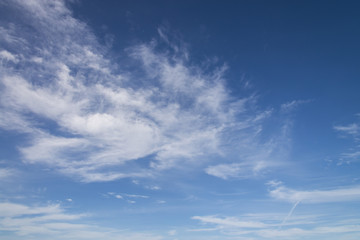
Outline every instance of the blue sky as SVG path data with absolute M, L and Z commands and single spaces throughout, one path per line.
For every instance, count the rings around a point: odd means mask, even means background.
M 210 1 L 76 1 L 15 0 L 0 2 L 0 238 L 5 240 L 26 239 L 184 240 L 263 239 L 360 239 L 360 165 L 360 82 L 360 55 L 359 4 L 355 1 L 229 1 L 222 3 Z

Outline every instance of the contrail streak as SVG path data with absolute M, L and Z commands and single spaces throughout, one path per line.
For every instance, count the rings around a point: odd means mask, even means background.
M 291 209 L 287 216 L 285 217 L 279 228 L 281 229 L 282 227 L 290 217 L 297 206 L 300 202 L 300 201 L 301 200 L 297 201 Z

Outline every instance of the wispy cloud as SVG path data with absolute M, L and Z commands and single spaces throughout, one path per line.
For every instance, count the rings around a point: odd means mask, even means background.
M 6 168 L 0 168 L 0 179 L 3 181 L 11 177 L 16 174 L 16 171 L 14 169 Z
M 239 179 L 260 177 L 265 175 L 269 169 L 275 169 L 283 164 L 286 160 L 291 148 L 291 138 L 289 128 L 291 128 L 291 124 L 285 120 L 283 124 L 279 128 L 276 136 L 272 136 L 266 141 L 264 141 L 265 137 L 261 135 L 261 124 L 258 125 L 253 122 L 251 126 L 260 127 L 257 129 L 252 129 L 243 134 L 244 138 L 236 139 L 239 141 L 235 146 L 238 151 L 237 151 L 233 157 L 236 161 L 231 162 L 223 160 L 221 164 L 211 165 L 206 168 L 205 172 L 210 175 L 221 178 L 225 180 L 230 179 Z M 258 116 L 252 121 L 261 121 L 267 118 L 272 113 L 268 111 L 263 113 L 262 116 Z
M 299 106 L 303 104 L 305 104 L 311 102 L 311 100 L 295 100 L 288 102 L 281 105 L 281 111 L 285 112 L 289 112 L 293 110 Z
M 342 165 L 344 163 L 350 164 L 351 163 L 360 161 L 360 144 L 359 146 L 360 138 L 360 127 L 359 123 L 350 123 L 352 124 L 342 125 L 335 125 L 333 128 L 339 133 L 343 136 L 348 137 L 350 136 L 353 140 L 355 146 L 349 149 L 345 152 L 340 155 L 338 165 Z M 358 115 L 357 113 L 357 117 L 359 117 Z
M 133 198 L 145 198 L 145 199 L 149 198 L 149 196 L 143 195 L 129 194 L 124 194 L 128 197 Z
M 261 222 L 249 221 L 242 221 L 236 218 L 232 217 L 227 217 L 223 218 L 215 216 L 195 216 L 191 218 L 195 220 L 200 220 L 201 222 L 219 225 L 222 227 L 248 228 L 263 228 L 267 226 L 269 226 L 268 225 Z
M 148 234 L 138 233 L 132 233 L 125 230 L 121 231 L 83 223 L 83 218 L 88 217 L 83 214 L 72 214 L 66 213 L 65 209 L 58 205 L 32 206 L 8 202 L 2 202 L 0 205 L 0 230 L 15 234 L 24 238 L 30 238 L 35 237 L 38 239 L 92 239 L 127 239 L 136 240 L 140 239 L 153 240 L 159 240 L 163 237 Z
M 271 197 L 276 199 L 294 203 L 299 203 L 297 202 L 306 203 L 322 203 L 339 202 L 356 201 L 360 200 L 360 186 L 348 186 L 340 187 L 335 189 L 319 190 L 310 190 L 304 191 L 291 189 L 286 187 L 282 185 L 278 185 L 269 191 Z
M 264 162 L 258 161 L 260 162 L 248 163 L 239 163 L 225 164 L 221 164 L 213 166 L 210 166 L 205 169 L 205 172 L 210 175 L 221 178 L 225 180 L 229 179 L 230 178 L 251 178 L 257 175 L 262 169 L 266 167 L 265 162 Z
M 16 63 L 18 62 L 18 58 L 9 52 L 5 50 L 1 50 L 3 51 L 0 51 L 0 58 L 2 62 L 3 65 L 4 63 L 5 62 L 9 61 L 12 62 Z
M 102 195 L 107 198 L 113 198 L 125 200 L 129 203 L 137 203 L 132 199 L 147 199 L 151 197 L 145 195 L 131 194 L 123 193 L 109 192 Z
M 345 224 L 340 221 L 338 222 L 327 223 L 323 226 L 318 222 L 322 222 L 325 218 L 317 216 L 301 216 L 293 217 L 291 221 L 285 222 L 281 220 L 283 218 L 282 214 L 272 213 L 270 214 L 252 214 L 244 215 L 239 218 L 235 217 L 205 216 L 194 216 L 192 219 L 200 221 L 204 225 L 210 226 L 207 228 L 197 228 L 189 230 L 191 231 L 201 231 L 205 232 L 210 231 L 217 231 L 223 234 L 225 236 L 230 236 L 242 238 L 267 239 L 303 239 L 309 237 L 315 237 L 323 239 L 337 239 L 337 236 L 330 235 L 328 234 L 344 234 L 348 233 L 355 234 L 360 234 L 360 228 L 358 225 L 349 223 Z
M 133 72 L 116 64 L 106 56 L 106 47 L 100 45 L 87 25 L 73 17 L 71 11 L 67 9 L 63 1 L 50 2 L 39 0 L 8 2 L 7 6 L 18 12 L 13 20 L 19 24 L 4 24 L 0 41 L 4 48 L 1 52 L 2 62 L 0 70 L 1 84 L 1 108 L 0 127 L 28 134 L 31 141 L 22 143 L 19 147 L 25 163 L 44 164 L 65 174 L 86 182 L 107 181 L 128 177 L 151 177 L 157 172 L 171 168 L 202 163 L 211 155 L 223 158 L 236 155 L 240 145 L 240 152 L 255 143 L 251 139 L 261 131 L 262 121 L 272 113 L 267 110 L 257 110 L 255 97 L 249 96 L 237 99 L 231 96 L 225 86 L 223 76 L 226 66 L 215 67 L 209 72 L 189 63 L 187 50 L 179 45 L 173 55 L 158 50 L 156 41 L 127 48 L 129 56 L 123 56 L 125 60 L 137 61 L 137 70 Z M 38 35 L 35 41 L 32 32 L 25 31 L 20 26 L 25 21 Z M 270 166 L 253 157 L 253 169 Z M 169 42 L 165 30 L 161 28 L 159 32 L 162 41 Z M 257 151 L 247 150 L 246 155 L 252 155 Z M 237 164 L 244 165 L 240 156 Z M 210 166 L 206 172 L 215 173 Z M 248 162 L 251 157 L 247 157 L 245 165 L 250 166 Z M 136 161 L 145 157 L 148 161 Z
M 359 135 L 360 131 L 360 126 L 358 124 L 354 123 L 347 125 L 338 125 L 334 126 L 334 128 L 335 130 L 346 134 L 355 136 Z
M 288 213 L 278 213 L 270 212 L 266 213 L 244 214 L 237 216 L 211 215 L 191 217 L 194 220 L 198 220 L 203 225 L 208 226 L 205 228 L 202 227 L 193 229 L 190 231 L 216 231 L 226 236 L 235 236 L 247 238 L 262 239 L 305 239 L 309 238 L 328 239 L 336 239 L 347 234 L 351 234 L 351 236 L 356 236 L 360 234 L 360 228 L 357 223 L 357 219 L 352 216 L 339 216 L 335 218 L 328 218 L 329 212 L 318 215 L 312 208 L 312 215 L 298 213 L 294 213 L 295 208 L 300 204 L 305 204 L 308 206 L 311 204 L 357 202 L 360 198 L 360 186 L 351 186 L 339 187 L 335 189 L 300 191 L 285 187 L 282 182 L 273 180 L 268 182 L 270 196 L 279 201 L 291 202 L 293 205 Z
M 347 225 L 343 226 L 321 227 L 310 229 L 292 228 L 284 230 L 274 230 L 276 229 L 268 230 L 262 230 L 259 234 L 260 236 L 268 238 L 283 238 L 287 239 L 291 238 L 296 239 L 302 239 L 305 237 L 320 237 L 325 235 L 327 240 L 328 239 L 338 239 L 338 236 L 337 236 L 333 234 L 343 234 L 350 233 L 353 235 L 357 233 L 357 235 L 359 235 L 360 227 L 357 225 Z M 329 235 L 332 234 L 332 236 Z

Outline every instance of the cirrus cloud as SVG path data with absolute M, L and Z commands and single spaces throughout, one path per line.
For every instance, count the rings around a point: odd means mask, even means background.
M 225 66 L 215 66 L 209 71 L 190 63 L 189 54 L 184 46 L 178 46 L 172 55 L 169 51 L 160 51 L 156 40 L 127 48 L 127 55 L 122 57 L 125 62 L 135 62 L 131 69 L 122 66 L 106 55 L 108 49 L 100 44 L 88 26 L 74 17 L 63 1 L 55 1 L 51 3 L 41 0 L 27 2 L 19 1 L 8 2 L 7 6 L 18 13 L 13 20 L 16 24 L 5 24 L 0 30 L 1 34 L 0 41 L 4 48 L 0 54 L 7 63 L 2 62 L 0 69 L 1 87 L 1 106 L 0 128 L 27 134 L 31 140 L 22 142 L 19 148 L 25 163 L 42 164 L 85 182 L 108 181 L 126 177 L 150 177 L 161 171 L 173 168 L 197 164 L 203 165 L 215 156 L 224 159 L 236 155 L 239 150 L 242 156 L 251 156 L 258 150 L 247 147 L 259 143 L 255 138 L 262 130 L 262 123 L 271 115 L 271 111 L 258 109 L 256 105 L 256 97 L 250 95 L 235 99 L 227 90 L 224 77 Z M 263 160 L 250 157 L 237 160 L 247 165 L 269 167 Z M 174 49 L 174 43 L 169 43 L 164 29 L 159 29 L 160 37 L 169 47 Z M 20 27 L 26 21 L 28 28 Z

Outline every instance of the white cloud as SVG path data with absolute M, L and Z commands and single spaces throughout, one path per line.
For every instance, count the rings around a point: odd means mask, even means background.
M 253 170 L 269 167 L 269 163 L 264 164 L 263 156 L 256 154 L 259 146 L 264 148 L 264 156 L 275 147 L 261 145 L 254 137 L 261 132 L 262 122 L 270 116 L 271 111 L 257 110 L 255 97 L 232 98 L 225 86 L 223 76 L 226 66 L 214 67 L 212 71 L 205 71 L 189 63 L 187 50 L 179 46 L 174 55 L 158 51 L 156 42 L 134 46 L 128 49 L 129 56 L 137 61 L 137 72 L 132 72 L 117 65 L 110 59 L 105 57 L 106 48 L 98 43 L 95 36 L 86 24 L 74 18 L 62 0 L 51 3 L 42 0 L 9 2 L 8 6 L 17 5 L 13 9 L 19 12 L 14 18 L 18 25 L 6 25 L 0 30 L 5 33 L 0 40 L 8 48 L 1 53 L 9 59 L 21 54 L 22 58 L 18 58 L 17 67 L 2 64 L 0 68 L 1 88 L 1 110 L 4 114 L 0 119 L 0 127 L 25 133 L 30 136 L 31 141 L 23 143 L 19 147 L 25 162 L 35 164 L 44 164 L 60 172 L 85 182 L 108 181 L 128 177 L 148 177 L 170 168 L 184 168 L 189 165 L 205 165 L 211 155 L 223 158 L 236 156 L 239 150 L 239 162 L 245 161 L 245 165 L 252 165 Z M 34 42 L 33 35 L 20 28 L 22 22 L 27 22 L 37 33 L 39 39 Z M 136 160 L 148 158 L 146 163 L 133 164 Z M 166 41 L 165 32 L 163 28 L 159 32 L 161 38 Z M 128 56 L 124 56 L 124 61 L 128 60 Z M 252 144 L 258 147 L 249 148 Z
M 150 197 L 148 196 L 143 195 L 129 194 L 124 194 L 128 197 L 133 198 L 145 198 L 145 199 Z
M 271 180 L 266 183 L 266 184 L 273 187 L 276 187 L 283 184 L 281 183 L 283 182 L 275 180 Z
M 312 236 L 319 236 L 323 235 L 330 237 L 329 235 L 333 234 L 342 233 L 342 234 L 347 233 L 356 233 L 360 232 L 360 226 L 356 225 L 345 225 L 347 226 L 342 226 L 322 227 L 314 228 L 309 230 L 307 229 L 296 228 L 292 228 L 284 230 L 279 230 L 273 229 L 267 230 L 263 230 L 259 232 L 259 235 L 263 237 L 270 238 L 286 238 L 284 239 L 294 238 L 301 239 L 305 237 Z M 336 235 L 334 239 L 338 239 Z
M 145 188 L 156 191 L 161 190 L 161 187 L 156 185 L 152 185 L 150 186 L 145 186 Z
M 260 162 L 248 163 L 249 164 L 243 163 L 221 164 L 213 166 L 210 166 L 205 169 L 205 172 L 210 175 L 221 178 L 225 180 L 229 179 L 230 178 L 250 178 L 256 176 L 259 171 L 266 167 L 265 163 L 258 161 Z
M 229 228 L 227 227 L 236 228 L 263 228 L 269 225 L 267 225 L 261 222 L 247 221 L 242 221 L 236 218 L 231 217 L 227 217 L 223 218 L 215 216 L 195 216 L 191 219 L 198 220 L 199 220 L 204 223 L 214 224 L 219 225 L 219 226 Z
M 16 172 L 14 169 L 6 168 L 0 168 L 0 179 L 3 181 L 8 179 L 17 173 Z
M 117 239 L 125 239 L 138 240 L 142 239 L 151 240 L 159 240 L 163 237 L 148 234 L 138 233 L 133 233 L 124 230 L 120 231 L 114 229 L 104 228 L 100 226 L 85 224 L 81 220 L 87 216 L 83 214 L 72 214 L 66 213 L 64 209 L 59 205 L 33 206 L 29 206 L 15 203 L 3 202 L 0 205 L 0 231 L 5 231 L 16 236 L 20 236 L 23 238 L 29 238 L 35 237 L 38 239 L 102 239 L 110 240 Z
M 340 165 L 345 164 L 343 163 L 349 164 L 353 162 L 357 162 L 360 161 L 360 147 L 359 143 L 360 139 L 360 127 L 358 123 L 351 123 L 353 124 L 343 125 L 337 125 L 333 127 L 336 131 L 340 133 L 344 136 L 348 135 L 349 136 L 353 139 L 354 143 L 355 146 L 350 148 L 345 152 L 342 153 L 339 158 L 338 165 Z
M 238 161 L 228 163 L 224 161 L 225 163 L 208 166 L 205 170 L 207 174 L 227 180 L 228 179 L 235 179 L 252 178 L 262 176 L 267 173 L 268 169 L 273 169 L 281 165 L 286 159 L 290 150 L 291 139 L 289 133 L 290 124 L 286 123 L 281 126 L 281 128 L 276 137 L 273 137 L 266 142 L 260 141 L 261 137 L 261 129 L 254 129 L 248 133 L 247 138 L 243 139 L 238 139 L 239 143 L 236 147 L 238 151 L 234 157 Z M 265 112 L 260 116 L 255 117 L 252 121 L 260 121 L 271 113 Z
M 342 215 L 335 218 L 327 216 L 332 212 L 323 213 L 318 216 L 312 208 L 313 215 L 304 215 L 300 213 L 293 213 L 298 203 L 305 204 L 333 203 L 346 202 L 357 202 L 360 198 L 360 186 L 353 186 L 341 187 L 334 189 L 321 190 L 301 191 L 294 190 L 283 186 L 282 182 L 273 180 L 267 183 L 272 188 L 269 190 L 270 196 L 277 200 L 289 202 L 294 204 L 289 213 L 267 213 L 245 214 L 238 216 L 240 217 L 211 215 L 205 216 L 195 216 L 191 218 L 200 221 L 202 225 L 206 225 L 208 228 L 196 228 L 191 231 L 216 231 L 226 236 L 243 237 L 258 239 L 305 239 L 309 238 L 326 239 L 346 239 L 347 234 L 355 236 L 360 234 L 360 226 L 357 224 L 359 220 L 348 216 Z
M 276 199 L 290 202 L 294 203 L 298 202 L 303 203 L 316 203 L 339 202 L 356 201 L 360 200 L 360 186 L 350 186 L 340 187 L 335 189 L 323 190 L 318 190 L 302 191 L 291 189 L 281 185 L 278 185 L 273 189 L 269 191 L 271 197 Z
M 348 164 L 355 162 L 359 162 L 360 160 L 360 150 L 358 146 L 358 149 L 354 150 L 353 149 L 348 151 L 349 152 L 345 152 L 340 155 L 339 160 L 337 164 L 337 165 L 341 165 L 345 163 Z
M 360 159 L 360 151 L 356 151 L 356 152 L 347 153 L 343 153 L 342 156 L 343 157 L 347 159 L 349 158 L 352 159 Z
M 169 232 L 168 230 L 168 235 L 173 236 L 174 236 L 178 233 L 177 232 L 176 230 L 170 230 Z
M 18 62 L 18 57 L 5 50 L 1 50 L 3 51 L 0 51 L 0 59 L 7 61 L 10 61 L 16 63 Z
M 59 206 L 60 205 L 50 205 L 43 207 L 29 207 L 25 205 L 18 204 L 14 203 L 4 202 L 0 204 L 0 210 L 1 208 L 0 215 L 2 217 L 15 217 L 24 215 L 39 214 L 51 214 L 52 217 L 54 213 L 54 216 L 62 211 Z
M 346 125 L 340 126 L 342 125 L 334 126 L 334 129 L 340 132 L 345 133 L 351 135 L 355 135 L 353 136 L 359 135 L 360 129 L 359 125 L 355 123 L 351 123 L 353 124 Z
M 204 232 L 211 231 L 217 231 L 226 236 L 230 236 L 242 238 L 257 239 L 303 239 L 307 237 L 326 239 L 337 239 L 341 238 L 342 234 L 353 233 L 351 234 L 360 233 L 360 226 L 352 223 L 357 221 L 357 219 L 352 219 L 355 221 L 350 221 L 346 223 L 339 221 L 326 222 L 326 216 L 300 215 L 294 217 L 285 223 L 283 222 L 284 214 L 274 213 L 267 214 L 249 214 L 243 215 L 239 218 L 235 217 L 203 216 L 195 216 L 191 218 L 200 221 L 202 225 L 211 226 L 207 228 L 199 228 L 191 229 L 190 231 Z
M 113 198 L 120 199 L 124 200 L 129 203 L 135 203 L 137 202 L 132 199 L 147 199 L 151 197 L 145 195 L 131 194 L 121 193 L 121 194 L 113 192 L 109 192 L 105 194 L 103 194 L 104 197 L 109 198 L 109 197 Z
M 281 105 L 281 110 L 284 112 L 289 112 L 296 108 L 300 105 L 307 103 L 311 102 L 309 101 L 311 100 L 295 100 L 288 102 Z

